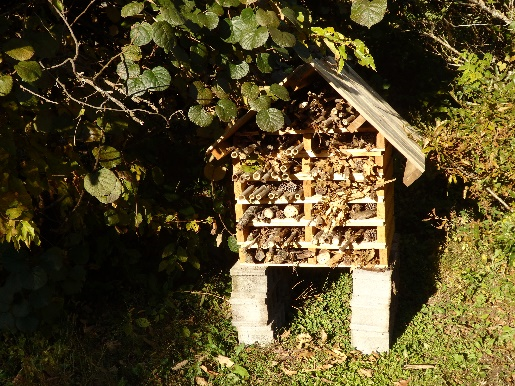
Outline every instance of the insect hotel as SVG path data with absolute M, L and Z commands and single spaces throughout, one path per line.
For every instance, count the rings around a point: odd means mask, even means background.
M 391 311 L 395 298 L 395 280 L 392 275 L 395 264 L 394 225 L 393 147 L 407 158 L 403 182 L 408 186 L 424 172 L 425 159 L 412 128 L 373 90 L 347 64 L 341 73 L 325 61 L 315 60 L 296 69 L 282 84 L 289 89 L 291 100 L 280 107 L 286 116 L 285 128 L 275 132 L 264 132 L 257 127 L 254 111 L 250 111 L 228 129 L 209 150 L 216 159 L 231 156 L 233 166 L 232 177 L 235 195 L 236 233 L 239 249 L 238 263 L 232 268 L 233 290 L 231 300 L 234 324 L 238 331 L 240 341 L 247 343 L 266 343 L 272 341 L 274 330 L 284 323 L 284 294 L 288 293 L 290 271 L 278 267 L 351 267 L 353 274 L 353 287 L 351 333 L 353 346 L 365 352 L 385 351 L 389 348 L 393 315 Z

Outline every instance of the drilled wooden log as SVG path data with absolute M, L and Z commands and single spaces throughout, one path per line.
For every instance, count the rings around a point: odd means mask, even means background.
M 252 206 L 249 206 L 240 219 L 236 227 L 237 229 L 241 230 L 251 222 L 256 215 L 257 209 L 258 211 L 258 206 L 254 205 L 250 205 Z
M 278 207 L 277 206 L 273 206 L 271 207 L 270 207 L 263 209 L 262 214 L 263 212 L 263 217 L 270 219 L 272 219 L 275 217 L 275 213 L 278 209 Z
M 276 239 L 277 237 L 280 233 L 280 228 L 276 228 L 272 230 L 271 233 L 266 241 L 263 246 L 265 248 L 270 248 L 277 242 Z
M 292 243 L 299 235 L 300 234 L 299 230 L 295 228 L 296 229 L 293 229 L 287 239 L 284 241 L 284 245 L 288 245 Z
M 367 219 L 372 218 L 376 216 L 376 210 L 366 210 L 362 211 L 350 212 L 350 218 L 356 220 Z
M 292 148 L 291 153 L 293 155 L 297 155 L 304 147 L 304 143 L 302 142 Z
M 271 175 L 271 173 L 269 172 L 267 172 L 263 174 L 260 179 L 262 183 L 263 182 L 264 183 L 270 179 Z

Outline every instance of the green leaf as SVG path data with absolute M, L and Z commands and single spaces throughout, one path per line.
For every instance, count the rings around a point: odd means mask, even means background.
M 224 122 L 229 122 L 237 116 L 237 108 L 236 104 L 232 101 L 228 99 L 220 99 L 215 107 L 215 111 L 220 120 Z
M 224 7 L 237 7 L 241 4 L 240 1 L 241 0 L 217 0 L 220 5 Z
M 377 23 L 382 20 L 386 12 L 387 8 L 387 0 L 353 0 L 351 8 L 351 20 L 361 25 L 369 28 Z
M 201 127 L 205 127 L 209 126 L 212 122 L 213 118 L 213 116 L 206 111 L 201 105 L 191 106 L 188 112 L 188 116 L 191 121 L 195 124 Z
M 125 46 L 122 49 L 122 57 L 127 61 L 131 61 L 135 62 L 139 61 L 142 57 L 142 54 L 141 49 L 138 45 L 130 44 Z
M 24 211 L 24 207 L 13 207 L 15 208 L 10 208 L 5 211 L 5 214 L 10 218 L 8 219 L 14 220 L 20 217 Z
M 229 66 L 229 70 L 231 78 L 236 80 L 240 79 L 244 77 L 248 74 L 249 70 L 249 66 L 246 62 L 242 62 L 239 64 L 235 64 L 237 65 L 230 63 Z
M 259 111 L 256 116 L 256 122 L 260 129 L 267 132 L 274 132 L 280 130 L 284 125 L 284 117 L 283 113 L 279 110 L 274 108 L 267 108 L 269 109 Z
M 211 30 L 215 29 L 218 25 L 219 21 L 219 19 L 218 15 L 213 12 L 207 11 L 209 12 L 205 12 L 205 19 L 203 23 L 205 27 L 206 27 L 210 30 Z
M 96 160 L 98 158 L 101 166 L 107 169 L 111 169 L 115 167 L 121 163 L 121 153 L 116 149 L 110 146 L 103 146 L 101 147 L 97 147 L 92 150 L 92 153 Z
M 191 89 L 192 95 L 200 105 L 206 106 L 210 104 L 211 104 L 213 98 L 213 94 L 211 90 L 205 87 L 205 85 L 200 81 L 195 81 L 192 86 L 193 86 Z
M 255 99 L 259 96 L 260 92 L 260 91 L 259 87 L 255 84 L 251 82 L 246 82 L 242 84 L 241 88 L 241 92 L 243 96 L 251 100 Z
M 117 66 L 116 71 L 122 80 L 126 80 L 129 78 L 133 78 L 139 76 L 140 72 L 140 68 L 138 64 L 133 62 L 133 61 L 128 60 L 120 62 Z
M 259 70 L 263 73 L 269 73 L 273 71 L 273 69 L 270 65 L 269 62 L 270 58 L 270 54 L 266 53 L 261 53 L 263 54 L 259 54 L 256 60 L 256 63 Z
M 230 236 L 228 239 L 228 246 L 230 250 L 231 251 L 237 253 L 239 250 L 239 248 L 237 240 L 235 236 Z
M 278 18 L 276 13 L 272 11 L 266 11 L 262 9 L 258 9 L 256 12 L 256 20 L 260 26 L 268 26 L 277 28 L 279 26 L 280 22 L 279 18 Z
M 168 22 L 164 21 L 158 21 L 152 25 L 152 38 L 157 45 L 161 47 L 167 51 L 171 50 L 175 45 L 175 37 L 174 33 L 173 28 Z
M 271 104 L 271 100 L 269 96 L 262 95 L 255 99 L 249 99 L 248 103 L 251 109 L 258 112 L 270 108 Z
M 241 365 L 235 364 L 235 365 L 231 367 L 231 369 L 232 373 L 236 374 L 245 379 L 249 378 L 250 375 L 249 374 L 247 370 L 243 367 Z
M 34 55 L 35 51 L 34 49 L 27 40 L 18 38 L 8 40 L 3 46 L 3 49 L 5 53 L 14 59 L 21 61 L 25 61 L 30 59 Z
M 171 77 L 168 71 L 163 67 L 159 66 L 149 70 L 145 70 L 141 76 L 141 78 L 146 87 L 150 92 L 157 91 L 162 91 L 166 90 L 169 86 L 171 82 Z
M 167 22 L 171 25 L 174 26 L 183 25 L 185 21 L 181 14 L 180 13 L 174 5 L 170 3 L 168 3 L 160 9 L 160 13 L 163 20 Z
M 122 192 L 122 186 L 120 181 L 114 173 L 108 169 L 103 168 L 98 171 L 86 175 L 84 179 L 84 187 L 86 191 L 103 203 L 108 204 L 117 200 Z
M 42 73 L 42 69 L 40 65 L 35 61 L 24 61 L 16 64 L 14 68 L 22 80 L 26 82 L 33 82 L 37 80 L 41 77 Z
M 0 96 L 4 96 L 8 95 L 11 91 L 13 86 L 13 80 L 11 76 L 12 75 L 1 75 L 0 78 Z
M 295 46 L 296 40 L 295 36 L 292 34 L 287 32 L 283 32 L 276 28 L 272 27 L 269 28 L 270 35 L 272 39 L 278 46 L 283 47 L 291 47 Z
M 244 33 L 240 39 L 240 43 L 243 49 L 250 50 L 260 47 L 264 45 L 268 39 L 268 31 L 266 27 L 258 27 L 257 29 L 253 29 Z
M 147 328 L 151 325 L 149 320 L 146 318 L 139 318 L 135 320 L 136 325 L 142 328 Z
M 126 17 L 132 16 L 140 14 L 143 10 L 144 8 L 144 4 L 143 2 L 139 2 L 133 1 L 133 2 L 126 4 L 121 10 L 121 16 L 125 18 Z
M 139 96 L 144 94 L 147 90 L 146 86 L 141 77 L 136 77 L 138 78 L 129 78 L 127 81 L 127 95 L 132 96 Z
M 275 83 L 270 86 L 270 92 L 275 96 L 280 99 L 285 101 L 289 101 L 290 99 L 288 91 L 284 86 Z
M 142 46 L 147 44 L 151 42 L 152 38 L 153 30 L 151 25 L 146 22 L 141 23 L 135 23 L 132 28 L 130 32 L 130 37 L 134 45 L 138 46 Z

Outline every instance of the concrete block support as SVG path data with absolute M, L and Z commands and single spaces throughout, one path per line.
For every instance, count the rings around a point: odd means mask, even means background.
M 395 311 L 395 293 L 394 268 L 383 270 L 354 269 L 352 274 L 353 278 L 353 295 L 351 301 L 351 344 L 359 350 L 367 354 L 375 351 L 380 352 L 384 352 L 388 351 L 390 347 Z
M 232 283 L 233 287 L 230 302 L 232 310 L 233 325 L 237 328 L 239 343 L 252 344 L 256 343 L 267 344 L 273 341 L 276 330 L 284 325 L 285 319 L 285 306 L 288 302 L 290 287 L 289 281 L 291 274 L 286 267 L 273 267 L 245 264 L 238 262 L 231 268 Z

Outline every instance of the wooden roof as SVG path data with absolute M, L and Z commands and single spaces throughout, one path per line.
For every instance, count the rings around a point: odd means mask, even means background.
M 304 85 L 300 84 L 313 69 L 321 76 L 350 104 L 391 143 L 399 151 L 407 158 L 407 162 L 403 181 L 408 186 L 419 177 L 425 171 L 425 157 L 417 142 L 420 138 L 413 128 L 376 92 L 347 64 L 338 75 L 333 66 L 322 60 L 314 59 L 309 66 L 302 66 L 284 81 L 284 85 L 300 88 Z M 228 139 L 255 115 L 255 111 L 249 111 L 232 126 L 226 129 L 225 133 L 206 151 L 220 158 L 224 156 L 221 143 Z

